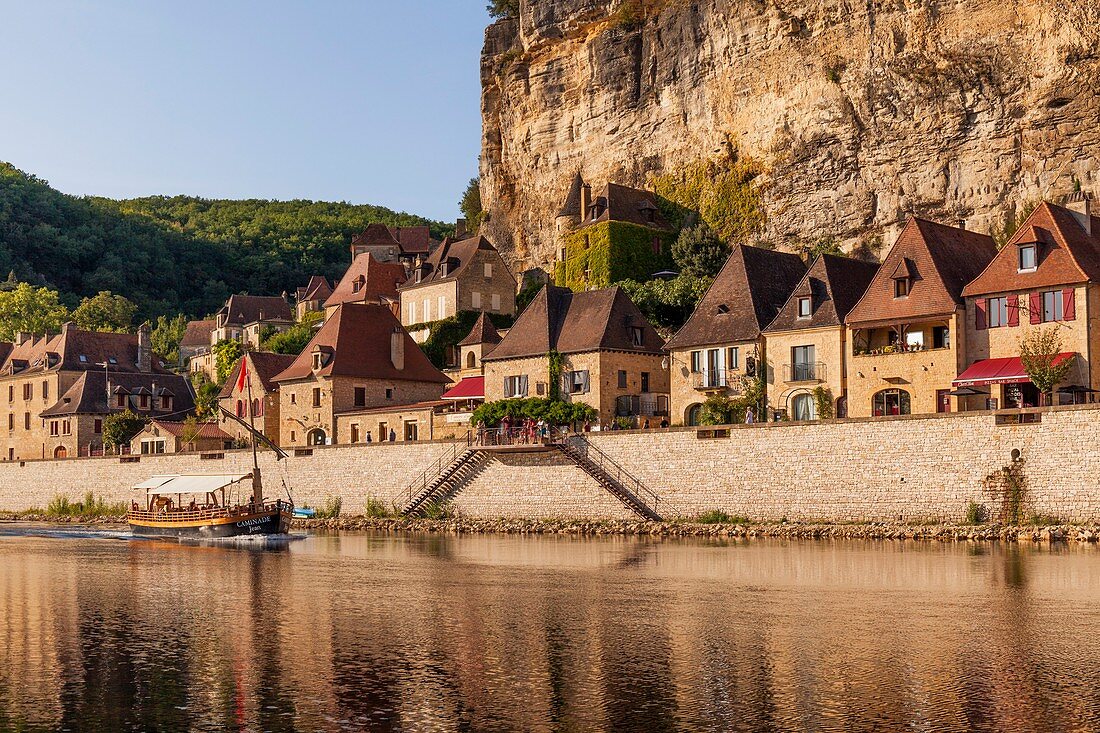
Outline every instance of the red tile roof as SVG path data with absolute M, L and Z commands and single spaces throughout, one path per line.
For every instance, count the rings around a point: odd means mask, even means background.
M 429 382 L 450 384 L 451 380 L 435 367 L 403 328 L 388 306 L 367 304 L 342 304 L 325 322 L 299 356 L 282 372 L 272 379 L 275 383 L 319 376 L 365 378 Z M 399 333 L 402 340 L 404 365 L 402 369 L 396 368 L 391 359 L 391 335 Z M 313 353 L 317 349 L 329 355 L 322 368 L 313 372 Z
M 369 252 L 364 252 L 357 255 L 331 295 L 325 302 L 326 309 L 343 303 L 364 302 L 377 302 L 384 297 L 395 301 L 398 297 L 397 287 L 405 282 L 407 277 L 404 265 L 396 262 L 380 262 Z M 356 281 L 362 285 L 356 292 Z
M 862 297 L 849 313 L 845 321 L 849 326 L 862 327 L 908 321 L 917 318 L 950 315 L 962 304 L 962 290 L 997 254 L 996 245 L 989 236 L 916 218 L 910 218 Z M 894 272 L 900 272 L 912 277 L 907 297 L 895 298 Z
M 273 381 L 274 377 L 289 367 L 297 357 L 293 355 L 288 355 L 270 352 L 248 351 L 245 356 L 249 362 L 249 368 L 252 374 L 256 375 L 266 393 L 271 393 L 278 387 Z M 235 388 L 240 372 L 242 362 L 238 362 L 219 394 L 219 398 L 231 397 L 234 393 Z
M 981 273 L 964 288 L 963 296 L 974 296 L 1090 282 L 1100 282 L 1100 217 L 1091 217 L 1092 235 L 1087 232 L 1072 212 L 1065 208 L 1044 202 L 1035 209 L 1016 233 Z M 1032 272 L 1018 272 L 1018 245 L 1037 243 L 1037 268 Z
M 244 325 L 260 321 L 293 321 L 294 317 L 290 305 L 281 296 L 258 296 L 237 294 L 230 297 L 218 314 L 226 316 L 225 324 Z
M 298 288 L 296 298 L 298 303 L 318 300 L 324 300 L 330 296 L 333 291 L 331 286 L 326 278 L 317 274 L 311 277 L 306 286 Z
M 216 327 L 216 320 L 197 320 L 188 322 L 185 329 L 185 333 L 180 343 L 180 347 L 191 347 L 210 346 L 211 334 Z
M 108 373 L 113 393 L 167 395 L 172 397 L 171 410 L 166 411 L 171 417 L 181 419 L 194 410 L 194 396 L 190 382 L 185 376 L 169 373 L 121 372 L 112 370 Z M 108 405 L 104 370 L 100 368 L 84 372 L 62 396 L 58 401 L 40 414 L 44 417 L 79 414 L 105 414 L 121 411 L 114 402 Z
M 100 369 L 96 364 L 107 363 L 111 372 L 138 372 L 138 338 L 136 334 L 96 332 L 81 330 L 70 324 L 64 324 L 62 333 L 47 337 L 33 337 L 19 345 L 13 345 L 0 369 L 0 374 L 11 374 L 13 365 L 19 367 L 15 372 L 20 374 L 37 371 L 58 370 L 78 371 Z M 153 356 L 152 369 L 154 374 L 166 374 L 170 372 L 162 366 L 161 357 Z
M 397 227 L 391 227 L 378 223 L 370 223 L 364 231 L 352 238 L 352 245 L 371 246 L 389 246 L 398 247 L 403 254 L 427 254 L 431 249 L 433 243 L 428 226 Z
M 771 332 L 842 325 L 846 315 L 863 294 L 878 270 L 878 264 L 827 254 L 823 254 L 816 260 L 796 287 L 776 317 L 764 331 Z M 811 314 L 809 318 L 798 318 L 798 299 L 807 296 L 811 297 Z
M 219 427 L 217 423 L 207 422 L 200 422 L 196 424 L 197 430 L 196 438 L 216 439 L 229 441 L 233 438 Z M 182 437 L 191 428 L 186 423 L 173 421 L 153 420 L 148 427 L 155 427 L 176 437 Z

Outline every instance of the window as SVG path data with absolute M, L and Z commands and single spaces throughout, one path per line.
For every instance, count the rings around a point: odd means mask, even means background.
M 31 426 L 31 412 L 25 412 L 24 417 L 24 430 L 30 430 Z
M 365 406 L 366 400 L 366 389 L 363 387 L 354 387 L 354 406 L 359 407 Z
M 103 421 L 99 418 L 95 418 L 93 425 L 93 434 L 102 434 L 102 425 Z
M 426 298 L 422 303 L 422 316 L 424 321 L 427 322 L 431 320 L 430 309 L 430 300 Z
M 418 267 L 414 272 L 414 283 L 422 283 L 423 272 L 421 267 Z
M 802 393 L 795 396 L 791 402 L 791 419 L 797 421 L 807 421 L 816 419 L 816 405 L 812 394 Z
M 565 373 L 565 385 L 566 391 L 570 394 L 580 394 L 587 393 L 590 388 L 590 374 L 587 369 L 582 371 L 573 371 Z
M 700 373 L 703 371 L 702 366 L 702 351 L 692 351 L 690 357 L 691 364 L 690 368 L 692 373 Z
M 13 402 L 14 400 L 14 385 L 9 385 L 9 402 Z
M 360 275 L 352 282 L 353 293 L 359 293 L 363 289 L 365 282 L 364 276 Z
M 385 392 L 385 396 L 387 400 L 394 400 L 394 388 L 386 388 Z
M 33 396 L 33 384 L 29 382 L 22 385 L 23 389 L 23 400 L 31 400 Z
M 471 294 L 471 304 L 472 308 L 476 309 L 480 309 L 481 305 L 481 293 L 477 291 L 473 291 Z
M 292 430 L 290 433 L 290 442 L 292 443 L 296 441 L 296 432 Z
M 894 280 L 894 297 L 897 298 L 907 297 L 910 291 L 910 281 L 906 278 L 899 278 Z
M 945 326 L 936 326 L 932 328 L 933 348 L 938 349 L 950 348 L 950 341 L 949 328 Z
M 323 356 L 321 352 L 314 352 L 312 355 L 312 369 L 316 371 L 321 369 L 323 365 Z
M 564 246 L 559 251 L 559 261 L 565 262 L 567 258 L 567 250 Z
M 792 348 L 792 371 L 791 375 L 792 381 L 807 381 L 815 378 L 815 348 L 812 344 L 807 346 L 797 346 Z
M 1033 271 L 1037 268 L 1037 252 L 1035 244 L 1020 245 L 1018 251 L 1018 268 L 1020 272 Z
M 321 406 L 321 392 L 322 392 L 320 387 L 313 387 L 312 390 L 312 407 L 317 408 Z
M 87 356 L 83 354 L 80 354 L 78 358 L 81 363 L 87 363 L 88 361 Z
M 440 272 L 440 276 L 444 278 L 448 277 L 449 273 L 449 263 L 445 261 L 440 264 L 439 268 Z
M 290 395 L 290 403 L 292 404 L 296 404 L 296 394 L 292 393 Z
M 1048 291 L 1042 293 L 1042 322 L 1048 322 L 1063 320 L 1064 306 L 1063 291 Z
M 256 417 L 261 415 L 260 402 L 259 398 L 254 398 L 252 402 L 252 416 Z
M 404 426 L 404 441 L 418 441 L 418 423 L 415 421 L 405 421 Z
M 50 435 L 51 437 L 59 435 L 59 422 L 56 420 L 52 420 L 50 423 Z
M 61 434 L 65 436 L 71 435 L 71 419 L 66 419 L 61 422 Z
M 144 394 L 140 396 L 139 401 L 139 405 L 140 409 L 147 409 L 149 406 L 149 396 Z
M 727 369 L 731 370 L 735 370 L 739 369 L 739 347 L 729 347 L 727 350 Z
M 122 394 L 118 394 L 116 402 L 117 407 L 122 408 L 126 408 L 126 395 Z
M 989 298 L 987 301 L 987 320 L 989 329 L 1008 325 L 1008 301 L 1007 297 L 999 297 L 997 298 Z
M 641 384 L 641 393 L 650 393 L 650 372 L 641 372 L 640 378 Z
M 410 302 L 408 306 L 408 323 L 416 323 L 416 305 L 414 302 Z
M 172 402 L 173 398 L 169 395 L 163 395 L 161 399 L 162 409 L 167 410 L 172 410 Z
M 910 414 L 910 396 L 907 391 L 896 389 L 891 389 L 878 392 L 872 397 L 872 415 L 879 416 L 906 415 Z
M 811 297 L 800 297 L 798 300 L 798 318 L 801 319 L 809 318 L 811 315 Z
M 644 330 L 642 327 L 632 326 L 630 328 L 630 336 L 632 345 L 636 347 L 640 347 L 644 346 Z
M 114 365 L 118 363 L 116 358 L 112 356 L 113 357 L 108 357 L 108 363 Z
M 918 330 L 914 331 L 908 332 L 905 335 L 905 341 L 906 349 L 912 351 L 919 351 L 925 349 L 925 340 L 923 330 Z
M 467 353 L 466 358 L 466 368 L 471 369 L 476 368 L 476 357 L 475 352 L 472 350 Z
M 493 263 L 484 263 L 484 278 L 493 278 Z
M 624 370 L 618 370 L 617 375 L 617 385 L 619 389 L 627 389 L 627 372 Z
M 14 430 L 14 413 L 9 413 L 8 418 L 8 427 L 9 431 Z
M 242 400 L 238 399 L 236 403 L 236 415 L 239 419 L 245 417 L 245 408 L 244 404 Z
M 49 399 L 49 381 L 42 381 L 42 396 L 44 401 Z
M 495 293 L 491 295 L 491 310 L 495 311 L 499 311 L 501 307 L 501 299 L 499 294 Z
M 356 443 L 360 441 L 360 425 L 357 423 L 352 423 L 350 427 L 350 443 Z
M 526 396 L 528 391 L 528 375 L 518 375 L 516 376 L 509 376 L 505 378 L 504 391 L 505 397 L 517 397 Z
M 165 445 L 166 443 L 164 439 L 142 439 L 140 445 L 140 453 L 144 455 L 157 454 L 161 454 L 165 453 Z

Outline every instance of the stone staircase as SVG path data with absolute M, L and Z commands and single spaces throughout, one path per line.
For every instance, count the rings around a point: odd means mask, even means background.
M 432 505 L 441 503 L 447 499 L 475 474 L 486 458 L 486 453 L 473 447 L 469 433 L 466 440 L 455 443 L 412 482 L 399 496 L 400 511 L 403 516 L 420 516 L 425 509 Z
M 605 489 L 640 517 L 652 521 L 663 522 L 662 511 L 665 510 L 664 503 L 659 496 L 608 456 L 593 445 L 582 436 L 577 436 L 568 441 L 555 443 L 554 447 L 594 479 Z

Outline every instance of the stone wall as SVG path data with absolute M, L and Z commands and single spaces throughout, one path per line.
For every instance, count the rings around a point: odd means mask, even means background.
M 715 431 L 689 429 L 591 434 L 591 443 L 647 483 L 679 515 L 690 516 L 716 509 L 756 520 L 896 521 L 962 520 L 970 502 L 983 503 L 994 517 L 1003 504 L 1003 468 L 1015 464 L 1022 476 L 1022 518 L 1037 514 L 1077 522 L 1100 521 L 1100 454 L 1091 447 L 1100 433 L 1100 406 L 1000 413 L 1000 420 L 1037 416 L 1041 423 L 998 425 L 998 415 L 991 413 L 740 426 Z M 322 505 L 328 496 L 341 496 L 345 513 L 361 513 L 368 495 L 391 501 L 429 464 L 450 447 L 441 443 L 376 444 L 301 449 L 277 467 L 270 452 L 262 454 L 269 496 L 280 495 L 285 476 L 299 504 Z M 613 518 L 627 515 L 595 482 L 556 452 L 492 455 L 454 501 L 459 511 L 475 516 Z M 57 493 L 76 499 L 89 490 L 114 502 L 132 498 L 129 487 L 157 473 L 248 472 L 250 452 L 233 450 L 217 460 L 190 455 L 86 459 L 0 463 L 0 509 L 16 511 L 45 506 Z

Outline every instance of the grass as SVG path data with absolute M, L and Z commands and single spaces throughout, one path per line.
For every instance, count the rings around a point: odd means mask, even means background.
M 713 510 L 697 515 L 694 519 L 695 523 L 706 524 L 752 524 L 749 518 L 739 515 L 731 515 L 725 512 L 717 510 Z
M 315 508 L 314 519 L 335 519 L 340 516 L 342 508 L 342 498 L 338 496 L 329 496 L 325 501 L 323 506 Z
M 127 511 L 127 506 L 125 502 L 108 503 L 102 496 L 97 497 L 90 491 L 85 493 L 82 501 L 70 501 L 67 496 L 59 495 L 55 496 L 47 506 L 44 513 L 51 517 L 76 517 L 91 518 L 114 517 L 125 515 Z
M 365 502 L 364 511 L 364 516 L 368 518 L 391 518 L 397 515 L 396 508 L 385 503 L 384 501 L 373 496 L 368 496 Z
M 453 506 L 450 502 L 433 502 L 426 505 L 423 511 L 423 517 L 432 520 L 442 520 L 452 518 L 456 516 Z

